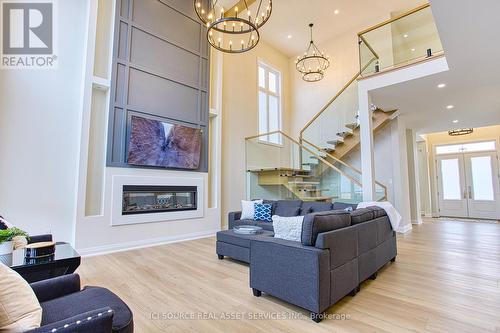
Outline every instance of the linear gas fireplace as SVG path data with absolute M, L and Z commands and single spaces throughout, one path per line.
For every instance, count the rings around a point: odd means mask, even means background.
M 197 210 L 197 186 L 156 186 L 134 185 L 123 185 L 122 215 L 143 214 L 160 213 L 180 211 Z

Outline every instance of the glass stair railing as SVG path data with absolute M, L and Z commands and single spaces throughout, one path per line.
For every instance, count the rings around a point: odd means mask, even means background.
M 444 54 L 443 48 L 431 9 L 430 4 L 425 4 L 409 11 L 396 15 L 390 19 L 358 33 L 359 41 L 360 69 L 362 67 L 361 75 L 366 76 L 387 70 L 392 69 L 426 60 L 430 58 Z M 365 68 L 364 65 L 374 56 L 377 60 Z
M 298 141 L 279 131 L 271 133 L 280 137 L 282 144 L 278 145 L 264 141 L 270 133 L 246 138 L 246 147 L 247 189 L 249 199 L 261 198 L 277 200 L 282 199 L 297 199 L 308 201 L 332 202 L 337 201 L 356 203 L 362 201 L 362 191 L 361 184 L 358 180 L 326 160 L 326 154 L 311 146 L 301 145 Z
M 284 199 L 296 198 L 312 201 L 329 201 L 360 202 L 362 198 L 361 170 L 341 160 L 360 143 L 359 130 L 359 111 L 358 78 L 428 59 L 443 54 L 443 50 L 429 3 L 407 12 L 395 16 L 391 19 L 359 33 L 359 55 L 360 71 L 301 129 L 299 142 L 279 131 L 246 138 L 246 150 L 249 198 Z M 382 110 L 372 105 L 373 130 L 380 128 L 390 120 L 394 110 Z M 376 200 L 388 200 L 387 187 L 377 181 L 375 185 Z M 283 142 L 279 145 L 264 141 L 273 136 L 273 142 Z M 278 135 L 281 141 L 275 140 Z
M 343 172 L 351 179 L 361 188 L 362 186 L 362 174 L 360 170 L 353 166 L 341 160 L 336 158 L 330 154 L 324 151 L 318 147 L 304 139 L 302 141 L 302 145 L 317 154 L 322 156 L 322 158 Z M 387 200 L 387 187 L 381 183 L 375 180 L 375 200 L 380 201 Z M 347 191 L 342 193 L 343 196 L 341 198 L 343 202 L 351 200 L 357 202 L 361 201 L 362 197 L 362 193 L 357 194 L 351 197 L 351 192 Z

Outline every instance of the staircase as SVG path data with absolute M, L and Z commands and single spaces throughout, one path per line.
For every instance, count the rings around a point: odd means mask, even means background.
M 346 161 L 349 155 L 360 143 L 358 80 L 371 75 L 377 75 L 382 71 L 392 70 L 402 66 L 428 59 L 433 55 L 432 51 L 442 50 L 437 32 L 430 29 L 430 38 L 423 40 L 412 40 L 412 46 L 399 42 L 407 37 L 393 39 L 393 52 L 387 52 L 387 43 L 380 43 L 379 29 L 387 29 L 404 21 L 408 29 L 418 30 L 425 26 L 431 29 L 434 23 L 429 3 L 395 17 L 358 34 L 360 69 L 346 84 L 302 129 L 298 141 L 280 131 L 260 134 L 246 139 L 246 150 L 249 198 L 286 199 L 295 198 L 307 201 L 339 201 L 356 203 L 362 201 L 361 171 Z M 377 132 L 396 116 L 396 110 L 384 110 L 371 104 L 373 132 Z M 387 187 L 375 180 L 376 200 L 387 200 Z M 265 138 L 272 134 L 280 135 L 283 145 L 274 145 L 265 142 Z M 423 58 L 414 57 L 420 53 L 427 55 Z
M 316 146 L 316 149 L 318 149 L 328 155 L 324 156 L 334 162 L 337 160 L 341 160 L 354 149 L 358 147 L 360 143 L 360 135 L 359 124 L 357 118 L 352 122 L 345 124 L 342 132 L 336 133 L 335 138 L 327 141 L 322 147 Z M 379 108 L 374 108 L 372 116 L 374 134 L 376 133 L 392 120 L 393 116 L 398 110 L 385 111 Z M 306 142 L 311 145 L 315 145 L 310 142 Z M 307 141 L 304 137 L 302 140 Z
M 322 194 L 327 189 L 321 189 L 320 184 L 320 180 L 314 174 L 314 168 L 316 168 L 318 163 L 310 165 L 311 169 L 300 169 L 280 168 L 264 170 L 265 169 L 251 170 L 247 171 L 258 175 L 258 186 L 283 186 L 292 194 L 292 198 L 307 201 L 321 201 L 326 202 L 336 198 L 332 196 L 326 196 Z

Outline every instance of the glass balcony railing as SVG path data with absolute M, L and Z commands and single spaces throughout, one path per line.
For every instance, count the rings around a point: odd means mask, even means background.
M 402 66 L 423 60 L 435 56 L 443 54 L 443 48 L 431 9 L 430 4 L 425 4 L 410 11 L 394 16 L 390 19 L 375 26 L 358 33 L 359 42 L 360 68 L 364 68 L 361 72 L 361 75 L 368 75 L 385 70 Z M 378 59 L 365 68 L 365 64 L 373 57 Z
M 273 132 L 274 136 L 279 134 L 282 144 L 278 145 L 269 143 L 262 140 L 270 135 L 268 133 L 246 138 L 246 147 L 247 189 L 249 199 L 261 198 L 268 199 L 300 199 L 306 201 L 339 202 L 357 203 L 362 201 L 362 189 L 360 181 L 348 172 L 328 161 L 327 156 L 312 145 L 300 143 L 282 132 Z

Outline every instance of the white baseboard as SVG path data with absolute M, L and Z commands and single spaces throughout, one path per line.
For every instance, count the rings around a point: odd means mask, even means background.
M 403 226 L 397 229 L 399 230 L 395 231 L 398 233 L 402 233 L 403 234 L 408 232 L 412 230 L 412 224 L 407 224 Z
M 87 257 L 107 254 L 132 250 L 180 242 L 204 238 L 213 237 L 221 228 L 205 231 L 175 236 L 171 236 L 127 242 L 100 246 L 87 248 L 76 248 L 82 257 Z
M 424 217 L 428 218 L 432 218 L 433 216 L 433 214 L 429 213 L 425 214 L 424 213 Z
M 418 225 L 423 223 L 422 219 L 419 217 L 417 219 L 413 219 L 411 222 L 411 224 Z

